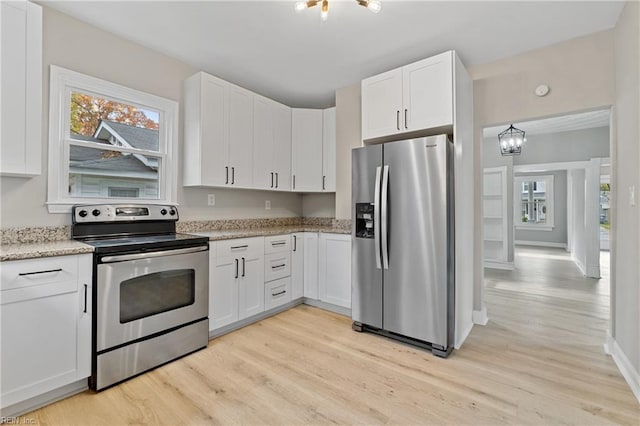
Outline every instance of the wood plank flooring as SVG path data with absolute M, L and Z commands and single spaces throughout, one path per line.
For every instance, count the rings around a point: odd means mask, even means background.
M 610 358 L 601 350 L 608 317 L 608 282 L 584 279 L 562 250 L 518 250 L 517 272 L 487 270 L 486 297 L 491 321 L 486 327 L 476 326 L 461 350 L 455 352 L 447 359 L 436 358 L 429 353 L 376 335 L 352 332 L 349 318 L 304 305 L 211 341 L 208 348 L 98 394 L 83 393 L 23 416 L 40 424 L 116 425 L 121 424 L 442 424 L 475 425 L 521 424 L 640 425 L 640 406 Z

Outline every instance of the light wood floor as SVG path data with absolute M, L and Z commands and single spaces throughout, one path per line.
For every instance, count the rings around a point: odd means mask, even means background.
M 610 358 L 601 350 L 608 316 L 608 282 L 584 279 L 563 251 L 519 250 L 517 262 L 523 266 L 512 273 L 487 270 L 487 302 L 491 321 L 486 327 L 476 326 L 462 349 L 443 360 L 423 351 L 372 334 L 351 332 L 349 318 L 304 305 L 212 341 L 208 348 L 99 394 L 83 393 L 24 416 L 43 424 L 318 424 L 322 423 L 355 424 L 572 424 L 640 424 L 640 407 Z

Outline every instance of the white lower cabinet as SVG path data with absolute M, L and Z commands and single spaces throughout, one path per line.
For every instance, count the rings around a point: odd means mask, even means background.
M 304 277 L 303 281 L 304 297 L 312 299 L 318 299 L 318 233 L 312 232 L 304 232 Z
M 304 233 L 294 233 L 292 236 L 291 265 L 291 299 L 294 300 L 304 297 Z
M 1 319 L 0 350 L 1 403 L 3 408 L 19 403 L 88 377 L 90 373 L 91 342 L 92 254 L 1 262 L 0 315 Z
M 210 243 L 210 263 L 209 326 L 210 330 L 215 330 L 264 311 L 264 237 L 228 240 Z
M 318 278 L 318 297 L 321 301 L 347 308 L 351 308 L 351 235 L 337 234 L 321 233 L 319 237 Z

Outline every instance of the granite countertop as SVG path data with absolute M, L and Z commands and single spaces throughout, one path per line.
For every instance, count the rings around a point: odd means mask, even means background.
M 343 227 L 303 225 L 291 225 L 287 226 L 282 226 L 259 228 L 216 230 L 192 232 L 194 234 L 207 237 L 212 241 L 240 238 L 244 238 L 284 234 L 298 232 L 318 232 L 342 234 L 350 234 L 351 230 Z
M 92 246 L 73 240 L 62 240 L 60 241 L 55 241 L 32 243 L 24 243 L 4 244 L 0 246 L 0 261 L 7 261 L 34 258 L 91 253 L 95 250 Z
M 92 246 L 73 240 L 68 239 L 51 241 L 21 242 L 16 239 L 6 238 L 2 240 L 10 243 L 0 245 L 0 262 L 34 258 L 91 253 L 95 250 Z M 286 225 L 281 226 L 261 227 L 253 227 L 218 230 L 199 230 L 195 231 L 183 230 L 184 232 L 208 237 L 210 241 L 283 234 L 297 232 L 318 232 L 344 234 L 350 234 L 350 227 L 319 224 L 298 224 Z

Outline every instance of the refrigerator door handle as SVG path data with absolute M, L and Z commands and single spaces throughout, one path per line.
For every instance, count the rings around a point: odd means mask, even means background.
M 381 169 L 382 169 L 379 165 L 376 169 L 376 174 L 374 192 L 374 236 L 375 254 L 376 268 L 381 269 L 380 229 L 380 191 Z
M 383 268 L 387 270 L 389 269 L 388 249 L 388 233 L 387 229 L 388 215 L 388 180 L 389 166 L 385 165 L 383 170 L 381 204 L 381 221 L 379 227 L 381 235 L 382 258 Z

